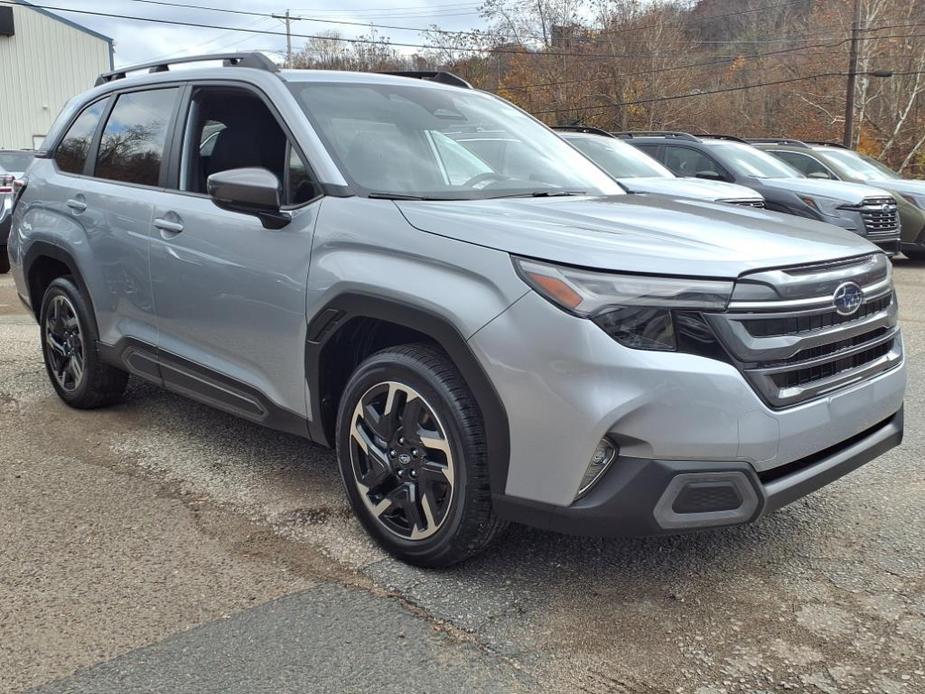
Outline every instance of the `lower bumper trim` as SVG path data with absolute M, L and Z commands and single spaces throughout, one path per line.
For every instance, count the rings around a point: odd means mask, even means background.
M 501 518 L 543 529 L 578 535 L 599 536 L 641 536 L 670 534 L 747 523 L 776 510 L 820 488 L 858 468 L 901 443 L 903 437 L 904 414 L 902 408 L 888 419 L 844 442 L 783 467 L 784 473 L 764 483 L 752 466 L 742 462 L 666 461 L 619 457 L 596 486 L 586 495 L 567 508 L 503 495 L 493 495 L 495 510 Z

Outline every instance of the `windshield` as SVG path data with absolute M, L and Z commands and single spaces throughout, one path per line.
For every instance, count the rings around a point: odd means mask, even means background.
M 724 162 L 729 168 L 736 169 L 740 174 L 757 178 L 801 178 L 805 177 L 799 171 L 768 153 L 757 149 L 749 145 L 732 142 L 713 145 L 714 150 L 723 157 Z
M 20 152 L 0 152 L 0 169 L 9 172 L 24 172 L 34 158 L 32 154 Z
M 882 165 L 876 166 L 871 162 L 866 160 L 856 152 L 850 150 L 832 149 L 817 150 L 826 157 L 835 161 L 850 177 L 865 180 L 885 181 L 899 178 L 894 172 L 887 173 Z
M 378 84 L 294 83 L 290 85 L 305 112 L 345 177 L 371 195 L 444 199 L 468 199 L 512 196 L 577 194 L 610 195 L 623 193 L 614 181 L 542 124 L 500 99 L 476 91 L 461 89 L 438 89 L 424 84 Z
M 601 136 L 570 135 L 566 134 L 562 137 L 579 150 L 616 179 L 652 177 L 671 178 L 675 177 L 671 171 L 638 149 L 620 140 Z

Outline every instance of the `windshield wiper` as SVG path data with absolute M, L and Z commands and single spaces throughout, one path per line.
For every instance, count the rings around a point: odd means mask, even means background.
M 488 199 L 514 198 L 523 197 L 541 198 L 554 197 L 577 196 L 587 195 L 586 191 L 536 191 L 531 192 L 508 194 L 496 196 L 492 196 Z
M 370 192 L 366 197 L 373 199 L 404 200 L 413 200 L 417 201 L 422 200 L 434 200 L 440 198 L 434 198 L 417 195 L 396 193 L 378 192 Z

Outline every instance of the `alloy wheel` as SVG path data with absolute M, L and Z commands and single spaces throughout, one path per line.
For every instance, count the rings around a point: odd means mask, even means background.
M 76 311 L 70 300 L 65 296 L 60 294 L 53 297 L 47 309 L 44 328 L 47 357 L 50 369 L 59 386 L 66 392 L 73 392 L 82 384 L 85 371 L 85 346 Z
M 435 534 L 446 520 L 452 504 L 455 479 L 455 463 L 446 431 L 430 404 L 414 389 L 404 384 L 388 381 L 376 385 L 366 391 L 357 404 L 350 423 L 350 458 L 356 486 L 365 505 L 377 522 L 393 534 L 408 540 L 422 540 Z

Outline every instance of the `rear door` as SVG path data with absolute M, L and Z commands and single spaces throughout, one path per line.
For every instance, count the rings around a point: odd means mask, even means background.
M 158 310 L 159 356 L 165 386 L 246 418 L 302 433 L 307 412 L 304 357 L 306 329 L 305 304 L 312 235 L 320 204 L 320 189 L 314 185 L 309 167 L 280 118 L 260 94 L 242 85 L 191 85 L 175 140 L 170 190 L 160 192 L 155 198 L 151 263 L 154 298 Z M 266 229 L 255 216 L 218 208 L 206 194 L 207 176 L 220 171 L 255 166 L 268 169 L 278 177 L 292 222 L 281 229 Z
M 164 146 L 178 105 L 178 90 L 175 86 L 113 94 L 89 105 L 72 122 L 54 153 L 53 171 L 42 184 L 47 201 L 43 214 L 48 217 L 34 223 L 58 228 L 57 234 L 66 234 L 83 265 L 84 278 L 91 295 L 102 343 L 116 346 L 126 337 L 153 344 L 157 341 L 149 269 L 150 222 L 153 210 L 150 194 L 162 184 Z

